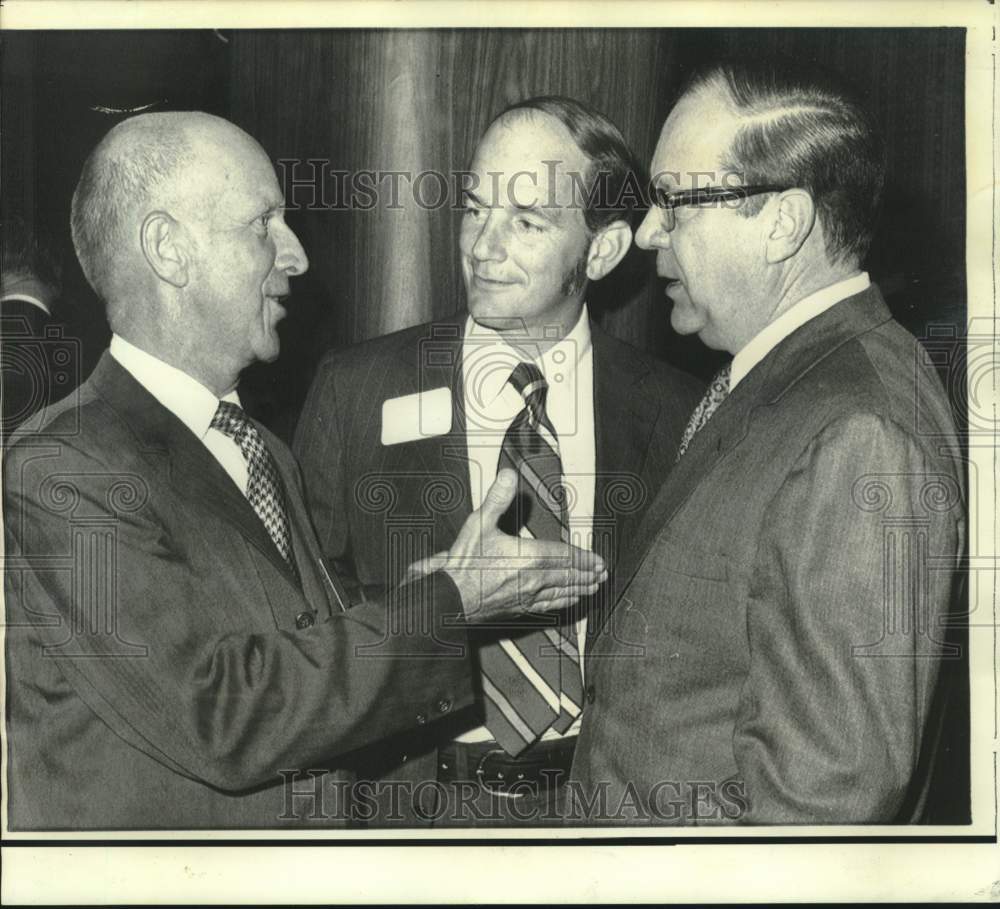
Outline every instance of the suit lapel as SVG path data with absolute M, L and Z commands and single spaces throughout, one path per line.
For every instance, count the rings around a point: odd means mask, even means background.
M 741 443 L 747 434 L 756 409 L 777 402 L 791 386 L 818 363 L 845 343 L 892 318 L 878 290 L 873 285 L 868 290 L 838 303 L 822 314 L 806 323 L 781 342 L 744 378 L 694 438 L 685 454 L 678 462 L 642 520 L 634 538 L 639 545 L 624 556 L 615 577 L 615 598 L 616 602 L 643 562 L 657 535 L 726 453 Z
M 302 591 L 308 603 L 315 608 L 319 603 L 326 607 L 325 615 L 346 610 L 349 606 L 349 597 L 340 579 L 326 567 L 302 492 L 298 466 L 287 447 L 266 428 L 258 424 L 258 428 L 270 448 L 284 485 L 287 515 L 293 542 L 293 551 Z M 291 572 L 286 575 L 292 580 Z
M 99 395 L 121 415 L 136 436 L 143 452 L 159 460 L 165 455 L 168 462 L 169 480 L 178 495 L 212 510 L 231 524 L 293 583 L 297 585 L 291 570 L 273 543 L 262 522 L 246 498 L 219 463 L 187 427 L 172 413 L 162 405 L 106 351 L 94 372 L 92 381 Z
M 661 454 L 650 450 L 649 442 L 660 412 L 660 402 L 644 389 L 642 379 L 646 370 L 635 361 L 614 356 L 608 335 L 592 322 L 595 446 L 595 499 L 594 506 L 596 549 L 610 564 L 616 562 L 621 535 L 621 519 L 615 506 L 641 493 L 634 487 L 637 481 L 645 483 L 644 472 L 649 459 Z M 602 526 L 614 530 L 613 534 L 600 533 Z M 652 495 L 655 490 L 646 490 L 646 495 Z
M 417 338 L 417 343 L 400 348 L 399 355 L 406 368 L 404 375 L 411 384 L 405 393 L 427 392 L 440 387 L 448 387 L 451 395 L 452 418 L 450 431 L 443 435 L 391 447 L 385 450 L 384 462 L 390 474 L 393 468 L 403 472 L 413 471 L 415 457 L 417 472 L 426 491 L 427 477 L 448 475 L 451 487 L 459 492 L 460 500 L 456 507 L 450 507 L 452 497 L 446 492 L 441 499 L 447 506 L 435 509 L 435 517 L 443 523 L 444 539 L 454 540 L 471 510 L 471 500 L 462 369 L 464 321 L 433 322 L 429 327 L 430 334 Z

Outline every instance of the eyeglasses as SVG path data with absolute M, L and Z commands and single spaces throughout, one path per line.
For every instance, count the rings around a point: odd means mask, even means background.
M 760 185 L 756 186 L 741 186 L 727 187 L 713 186 L 671 193 L 659 187 L 652 187 L 653 200 L 662 212 L 663 229 L 668 232 L 673 230 L 676 225 L 675 209 L 682 206 L 695 205 L 742 200 L 751 196 L 775 192 L 782 192 L 789 188 L 777 185 Z

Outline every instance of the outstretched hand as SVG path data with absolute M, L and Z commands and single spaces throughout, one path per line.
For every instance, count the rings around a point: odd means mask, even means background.
M 599 555 L 562 542 L 513 537 L 498 529 L 498 522 L 510 506 L 517 491 L 517 476 L 513 470 L 502 468 L 480 507 L 468 517 L 450 550 L 411 565 L 409 580 L 441 569 L 450 576 L 460 593 L 466 618 L 472 621 L 485 621 L 516 613 L 535 613 L 559 611 L 572 605 L 581 597 L 593 594 L 607 578 L 607 569 Z

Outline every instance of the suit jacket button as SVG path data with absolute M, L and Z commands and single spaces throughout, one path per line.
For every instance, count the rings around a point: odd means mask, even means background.
M 587 702 L 593 704 L 596 698 L 596 690 L 593 684 L 587 686 L 585 693 Z
M 416 715 L 416 721 L 418 725 L 423 725 L 427 722 L 427 718 L 425 714 L 421 713 Z
M 437 703 L 437 707 L 438 711 L 442 713 L 446 713 L 451 710 L 452 705 L 451 700 L 443 699 Z
M 303 630 L 313 626 L 315 622 L 315 618 L 312 612 L 302 612 L 297 615 L 295 619 L 295 625 L 298 630 Z

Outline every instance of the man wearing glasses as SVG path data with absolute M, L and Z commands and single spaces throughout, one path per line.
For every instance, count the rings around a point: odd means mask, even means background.
M 657 269 L 673 302 L 672 327 L 732 356 L 693 413 L 678 450 L 676 466 L 647 512 L 635 539 L 642 542 L 617 566 L 615 632 L 595 643 L 589 665 L 594 697 L 585 720 L 571 775 L 569 821 L 671 824 L 906 823 L 920 819 L 935 742 L 939 667 L 947 651 L 939 619 L 946 613 L 964 532 L 962 479 L 949 403 L 914 338 L 892 319 L 879 291 L 862 271 L 884 182 L 883 148 L 865 112 L 847 93 L 816 76 L 770 65 L 725 64 L 708 68 L 689 83 L 664 125 L 652 162 L 654 202 L 635 238 L 640 247 L 656 251 Z

